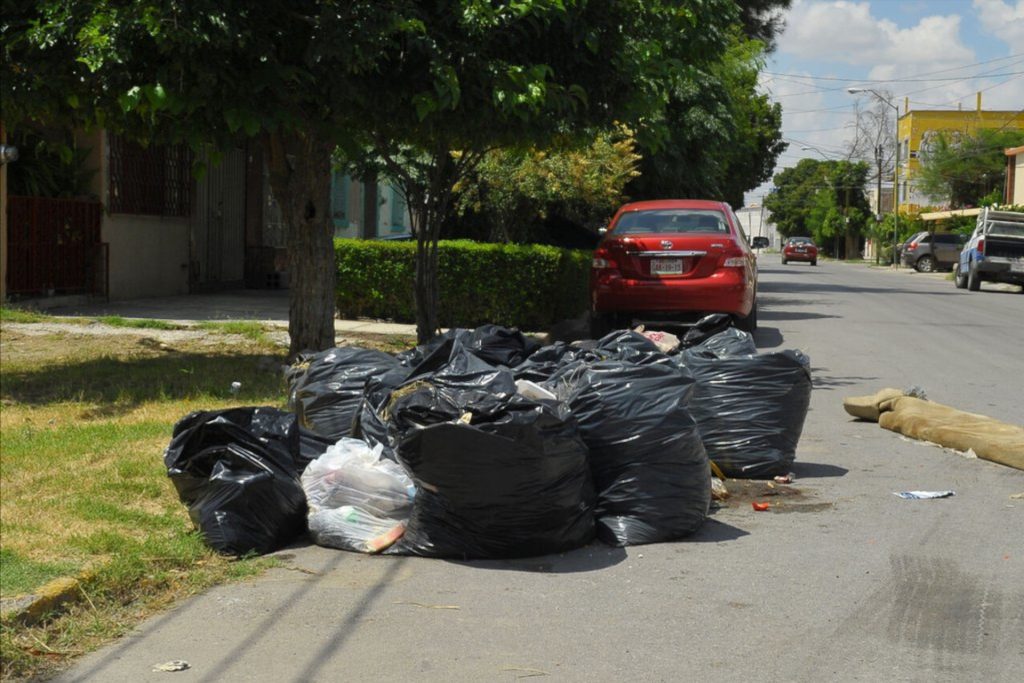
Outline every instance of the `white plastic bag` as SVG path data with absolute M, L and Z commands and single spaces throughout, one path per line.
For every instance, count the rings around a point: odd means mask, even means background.
M 341 439 L 307 467 L 301 478 L 309 509 L 309 529 L 315 543 L 325 546 L 370 553 L 383 551 L 401 537 L 411 510 L 415 489 L 411 480 L 400 465 L 390 460 L 381 458 L 382 446 L 370 447 L 362 441 L 346 437 Z

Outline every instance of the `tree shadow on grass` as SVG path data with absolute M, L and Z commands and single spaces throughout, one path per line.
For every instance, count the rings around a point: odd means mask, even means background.
M 235 354 L 219 350 L 209 353 L 172 351 L 159 356 L 124 359 L 106 357 L 82 361 L 60 362 L 31 369 L 4 372 L 0 392 L 0 399 L 30 405 L 44 405 L 57 402 L 75 401 L 99 404 L 95 411 L 98 416 L 108 415 L 115 405 L 120 408 L 160 400 L 175 400 L 201 396 L 235 397 L 241 404 L 248 398 L 266 401 L 267 397 L 280 396 L 283 403 L 286 393 L 280 366 L 285 359 L 252 352 Z M 241 382 L 241 387 L 237 394 L 232 393 L 232 382 Z

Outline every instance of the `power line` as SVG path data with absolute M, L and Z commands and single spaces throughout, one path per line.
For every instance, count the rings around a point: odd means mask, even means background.
M 806 76 L 799 74 L 762 71 L 763 73 L 775 76 L 781 76 L 793 78 L 802 78 L 806 80 L 824 80 L 844 82 L 879 83 L 903 82 L 917 80 L 918 79 L 857 79 L 822 76 Z M 989 60 L 974 63 L 966 65 L 917 74 L 917 76 L 925 76 L 950 72 L 1012 59 L 1019 57 L 1024 57 L 1024 53 L 1015 53 L 1010 55 Z M 938 79 L 919 79 L 922 80 L 940 80 Z M 955 78 L 952 80 L 959 80 Z

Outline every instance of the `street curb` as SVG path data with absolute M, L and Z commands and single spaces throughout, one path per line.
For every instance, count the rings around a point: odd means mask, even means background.
M 60 577 L 45 584 L 33 593 L 28 595 L 5 598 L 0 602 L 0 614 L 3 622 L 16 622 L 26 626 L 34 625 L 47 615 L 68 604 L 78 601 L 85 596 L 81 585 L 94 576 L 94 571 L 86 570 L 73 577 Z

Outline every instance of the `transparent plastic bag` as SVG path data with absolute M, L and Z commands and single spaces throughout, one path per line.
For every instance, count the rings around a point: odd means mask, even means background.
M 398 463 L 382 457 L 383 447 L 380 443 L 372 448 L 363 441 L 350 438 L 342 438 L 308 466 L 301 477 L 309 508 L 309 529 L 315 543 L 325 546 L 370 553 L 379 552 L 394 543 L 403 534 L 415 494 L 413 482 Z

